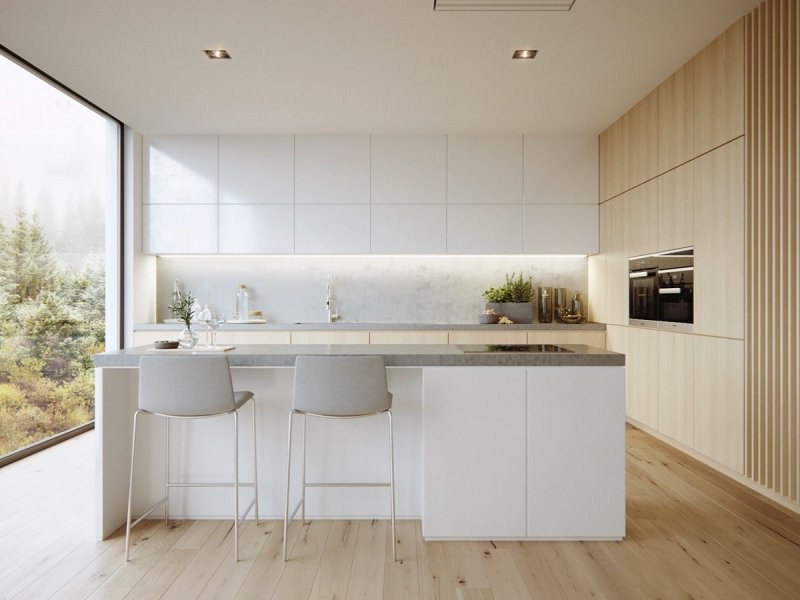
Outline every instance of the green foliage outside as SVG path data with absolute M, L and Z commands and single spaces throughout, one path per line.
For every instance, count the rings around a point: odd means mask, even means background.
M 103 351 L 105 334 L 104 307 L 104 272 L 102 262 L 86 265 L 76 271 L 58 263 L 38 219 L 21 209 L 12 224 L 0 223 L 0 456 L 80 424 L 94 419 L 94 381 L 91 354 Z

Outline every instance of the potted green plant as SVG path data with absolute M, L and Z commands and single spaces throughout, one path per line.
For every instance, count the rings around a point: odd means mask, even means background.
M 178 338 L 179 345 L 183 348 L 192 348 L 196 346 L 198 339 L 198 335 L 191 329 L 191 322 L 194 316 L 193 305 L 195 301 L 195 297 L 189 292 L 183 294 L 180 291 L 176 292 L 174 303 L 167 306 L 173 316 L 181 320 L 185 324 L 185 328 L 180 334 Z
M 506 274 L 506 283 L 497 287 L 491 287 L 484 291 L 482 295 L 486 301 L 486 309 L 493 309 L 498 315 L 503 316 L 515 323 L 533 323 L 533 305 L 534 289 L 531 277 L 526 278 L 513 272 L 511 275 Z

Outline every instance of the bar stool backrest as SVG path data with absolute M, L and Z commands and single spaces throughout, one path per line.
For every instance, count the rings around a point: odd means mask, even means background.
M 226 413 L 235 410 L 234 396 L 228 357 L 224 356 L 144 356 L 140 359 L 139 378 L 139 395 L 138 404 L 140 410 L 171 416 L 200 416 Z
M 363 356 L 341 357 L 319 356 L 300 356 L 296 357 L 293 400 L 293 409 L 303 412 L 329 416 L 351 416 L 366 415 L 385 411 L 391 408 L 392 397 L 388 390 L 385 363 L 382 356 Z

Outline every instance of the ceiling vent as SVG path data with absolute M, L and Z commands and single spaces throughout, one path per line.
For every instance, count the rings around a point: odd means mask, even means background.
M 576 0 L 434 0 L 434 10 L 441 11 L 569 11 Z

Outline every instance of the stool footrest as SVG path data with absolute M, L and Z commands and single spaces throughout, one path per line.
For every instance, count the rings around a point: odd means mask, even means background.
M 288 519 L 288 521 L 293 521 L 298 511 L 302 505 L 304 501 L 301 497 Z
M 255 497 L 248 505 L 242 514 L 241 517 L 237 517 L 238 519 L 238 525 L 242 526 L 241 525 L 255 504 L 256 501 Z
M 226 482 L 220 483 L 173 483 L 171 482 L 166 485 L 169 487 L 176 487 L 180 488 L 193 487 L 235 487 L 235 484 Z M 239 487 L 254 487 L 254 483 L 238 483 Z
M 391 483 L 373 482 L 307 482 L 303 485 L 307 487 L 390 487 Z

